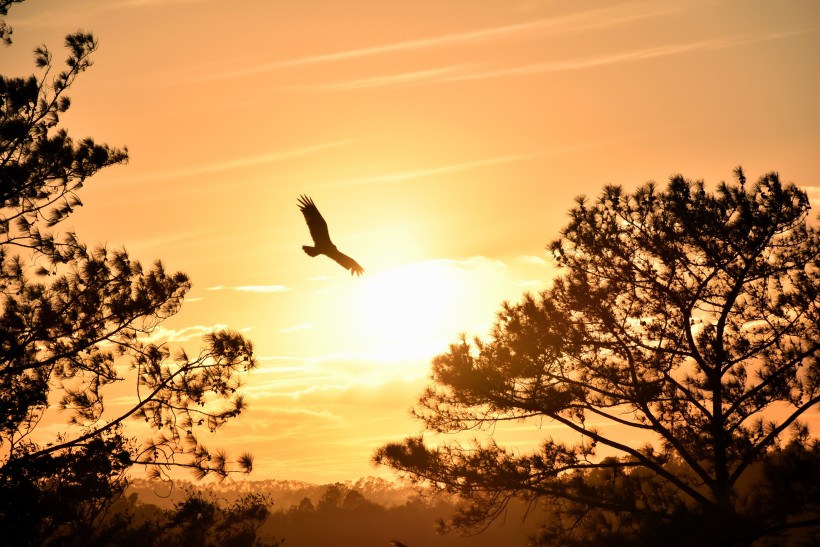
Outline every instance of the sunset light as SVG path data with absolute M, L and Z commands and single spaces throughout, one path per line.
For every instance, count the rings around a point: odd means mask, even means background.
M 470 297 L 471 292 L 482 290 L 482 283 L 490 283 L 487 279 L 477 279 L 461 266 L 444 261 L 414 263 L 376 274 L 355 291 L 354 300 L 359 303 L 360 316 L 356 322 L 361 328 L 362 343 L 382 349 L 388 354 L 394 352 L 398 357 L 419 359 L 443 350 L 453 336 L 443 335 L 454 320 L 468 326 L 483 310 Z
M 201 479 L 208 484 L 273 480 L 321 484 L 412 478 L 470 498 L 466 483 L 530 477 L 482 507 L 525 493 L 537 513 L 543 503 L 560 513 L 549 526 L 571 528 L 576 493 L 563 506 L 533 486 L 539 478 L 596 477 L 595 488 L 652 472 L 683 492 L 664 506 L 688 508 L 778 497 L 771 489 L 745 499 L 733 490 L 745 472 L 793 441 L 806 451 L 820 429 L 820 388 L 809 384 L 817 366 L 817 255 L 814 251 L 820 195 L 820 3 L 812 0 L 589 0 L 423 0 L 414 2 L 217 0 L 0 0 L 0 75 L 0 180 L 3 202 L 0 220 L 0 416 L 0 462 L 61 454 L 83 459 L 90 438 L 105 444 L 109 477 Z M 711 434 L 721 458 L 699 453 Z M 596 476 L 601 458 L 625 458 Z M 669 439 L 691 418 L 691 437 Z M 668 470 L 686 465 L 691 486 Z M 785 375 L 794 383 L 750 387 Z M 510 474 L 492 478 L 489 461 Z M 736 456 L 736 468 L 712 472 Z

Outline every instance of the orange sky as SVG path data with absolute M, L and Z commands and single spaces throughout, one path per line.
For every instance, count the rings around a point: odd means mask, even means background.
M 255 477 L 327 482 L 389 472 L 369 464 L 374 447 L 420 431 L 407 412 L 426 381 L 430 359 L 461 333 L 485 335 L 501 301 L 544 286 L 553 273 L 543 247 L 558 234 L 576 194 L 597 195 L 604 183 L 619 183 L 629 188 L 676 173 L 713 183 L 730 178 L 737 164 L 753 179 L 771 169 L 808 190 L 814 204 L 820 203 L 820 3 L 813 0 L 662 0 L 638 2 L 531 0 L 308 1 L 124 0 L 30 0 L 12 7 L 7 20 L 14 28 L 14 46 L 0 49 L 0 66 L 5 75 L 33 73 L 32 48 L 45 42 L 60 60 L 63 35 L 82 27 L 101 41 L 94 65 L 71 89 L 72 108 L 63 120 L 72 134 L 130 148 L 130 162 L 94 176 L 80 195 L 86 205 L 67 222 L 85 242 L 124 246 L 145 264 L 161 258 L 170 269 L 188 272 L 195 284 L 181 312 L 156 333 L 171 341 L 194 340 L 218 324 L 246 331 L 257 347 L 261 369 L 246 379 L 251 411 L 208 442 L 237 454 L 249 448 L 257 456 Z M 334 242 L 363 265 L 367 274 L 356 279 L 326 258 L 309 259 L 300 249 L 310 238 L 295 200 L 300 193 L 311 195 L 329 224 Z M 548 433 L 549 424 L 521 424 L 502 433 L 502 439 L 526 448 Z

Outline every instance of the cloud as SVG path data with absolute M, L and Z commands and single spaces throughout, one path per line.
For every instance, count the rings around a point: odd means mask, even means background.
M 285 286 L 279 285 L 250 285 L 246 286 L 236 286 L 232 287 L 233 290 L 241 292 L 268 293 L 273 293 L 284 292 L 292 290 L 291 288 Z
M 667 45 L 641 49 L 627 52 L 608 55 L 532 64 L 455 76 L 450 76 L 439 80 L 452 82 L 484 79 L 519 75 L 523 76 L 555 72 L 570 71 L 645 60 L 688 53 L 703 52 L 731 48 L 810 32 L 815 29 L 805 29 L 796 31 L 776 33 L 760 36 L 740 35 L 728 38 L 687 43 Z
M 438 263 L 466 270 L 485 271 L 483 272 L 492 271 L 496 272 L 505 271 L 510 267 L 504 261 L 490 258 L 480 255 L 476 255 L 465 259 L 440 259 L 429 262 Z
M 251 156 L 243 157 L 221 162 L 202 165 L 184 167 L 177 169 L 148 173 L 132 178 L 122 177 L 123 182 L 154 181 L 172 179 L 195 176 L 217 172 L 228 171 L 278 162 L 309 155 L 329 149 L 350 144 L 351 140 L 339 140 L 320 144 L 293 149 L 273 152 Z
M 444 81 L 462 71 L 469 65 L 454 65 L 446 67 L 412 72 L 399 73 L 391 75 L 344 81 L 314 86 L 312 89 L 316 89 L 329 91 L 346 90 L 352 90 L 419 83 L 426 83 L 438 81 Z
M 110 0 L 106 2 L 90 2 L 70 4 L 66 2 L 53 4 L 58 7 L 53 9 L 41 8 L 32 15 L 25 17 L 15 17 L 14 26 L 22 28 L 61 28 L 65 25 L 67 9 L 71 11 L 72 15 L 81 15 L 85 18 L 117 11 L 122 9 L 161 6 L 166 7 L 172 4 L 187 4 L 202 3 L 209 0 Z
M 216 79 L 251 75 L 289 67 L 343 61 L 392 53 L 484 42 L 528 32 L 548 30 L 565 33 L 619 25 L 636 20 L 660 16 L 682 9 L 663 6 L 656 3 L 637 3 L 596 9 L 559 17 L 551 17 L 530 21 L 457 33 L 453 33 L 368 47 L 308 56 L 260 64 L 252 67 L 211 76 L 209 79 Z
M 130 239 L 128 245 L 130 249 L 141 248 L 154 250 L 161 247 L 180 245 L 186 245 L 193 241 L 209 236 L 209 230 L 189 230 L 191 231 L 177 230 L 179 231 L 167 232 L 151 237 Z M 186 301 L 191 300 L 186 298 Z
M 280 285 L 253 285 L 233 286 L 215 285 L 217 286 L 208 287 L 204 290 L 211 291 L 217 291 L 228 290 L 240 292 L 265 293 L 276 293 L 285 292 L 293 290 L 291 287 Z
M 226 329 L 228 325 L 220 324 L 209 325 L 211 326 L 201 325 L 191 326 L 180 329 L 170 329 L 160 325 L 155 328 L 148 334 L 139 338 L 141 342 L 154 344 L 161 343 L 177 343 L 186 342 L 194 339 L 198 339 L 205 335 L 215 331 Z
M 514 256 L 503 259 L 478 255 L 465 257 L 442 258 L 413 262 L 373 273 L 367 282 L 349 294 L 350 302 L 356 302 L 355 309 L 348 309 L 344 300 L 338 303 L 346 310 L 345 325 L 334 330 L 335 342 L 327 343 L 322 339 L 324 324 L 306 316 L 274 329 L 280 337 L 307 329 L 317 333 L 316 342 L 298 345 L 284 353 L 273 351 L 257 356 L 260 367 L 249 377 L 244 390 L 256 400 L 274 401 L 269 404 L 281 407 L 291 404 L 315 402 L 318 409 L 322 402 L 359 387 L 368 392 L 381 393 L 377 386 L 393 382 L 400 385 L 423 383 L 429 375 L 430 359 L 447 350 L 449 344 L 456 341 L 459 332 L 481 336 L 489 332 L 501 302 L 518 300 L 524 288 L 533 290 L 540 286 L 535 280 L 523 288 L 517 281 L 544 279 L 549 270 L 543 265 Z
M 322 400 L 358 386 L 369 390 L 393 381 L 421 380 L 427 377 L 429 357 L 411 357 L 396 354 L 394 350 L 365 351 L 342 350 L 316 354 L 305 354 L 298 356 L 258 356 L 259 368 L 249 375 L 242 391 L 255 399 L 274 398 L 284 405 L 284 401 Z
M 416 179 L 474 169 L 481 167 L 528 160 L 542 156 L 544 153 L 529 153 L 524 154 L 496 157 L 435 167 L 412 170 L 339 181 L 327 184 L 328 187 L 339 187 L 375 184 L 396 183 Z
M 303 407 L 283 407 L 269 406 L 264 409 L 265 414 L 274 415 L 287 418 L 289 420 L 295 415 L 299 415 L 322 419 L 326 419 L 337 422 L 341 422 L 342 418 L 335 414 L 327 410 L 315 410 Z
M 165 6 L 171 4 L 188 4 L 201 3 L 208 0 L 126 0 L 121 4 L 125 7 L 133 7 L 161 5 Z
M 427 84 L 460 82 L 514 76 L 523 76 L 557 72 L 573 71 L 676 55 L 724 49 L 811 32 L 816 29 L 806 29 L 796 31 L 776 33 L 762 36 L 752 36 L 740 35 L 729 38 L 689 43 L 658 46 L 614 54 L 532 64 L 487 70 L 476 70 L 474 65 L 455 65 L 439 68 L 321 84 L 307 88 L 324 91 L 348 91 L 371 88 L 413 84 Z
M 322 186 L 330 188 L 354 186 L 372 184 L 385 184 L 396 183 L 433 176 L 470 170 L 483 167 L 530 160 L 547 156 L 555 156 L 586 151 L 641 139 L 665 133 L 667 129 L 656 131 L 646 131 L 630 135 L 622 135 L 615 138 L 591 140 L 579 144 L 556 147 L 546 150 L 537 152 L 507 155 L 432 167 L 422 168 L 349 179 L 326 183 Z M 323 277 L 313 277 L 312 280 L 326 279 Z
M 255 355 L 255 359 L 259 366 L 253 373 L 253 377 L 256 378 L 265 375 L 277 376 L 279 378 L 293 378 L 302 376 L 306 373 L 305 358 L 300 355 Z
M 315 326 L 311 323 L 302 323 L 297 325 L 290 327 L 282 329 L 278 332 L 283 333 L 290 333 L 299 331 L 313 328 Z
M 549 264 L 543 257 L 534 255 L 521 255 L 516 259 L 520 262 L 525 264 L 538 265 L 540 266 Z

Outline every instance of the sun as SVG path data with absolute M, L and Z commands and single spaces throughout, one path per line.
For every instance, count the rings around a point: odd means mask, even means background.
M 380 376 L 410 380 L 428 376 L 431 358 L 447 351 L 450 344 L 456 343 L 463 332 L 470 338 L 487 336 L 496 318 L 499 304 L 521 288 L 509 278 L 511 273 L 503 262 L 482 257 L 473 257 L 464 259 L 431 259 L 383 269 L 370 269 L 361 277 L 342 285 L 333 283 L 326 291 L 317 292 L 317 304 L 323 307 L 322 317 L 316 331 L 306 330 L 314 351 L 326 351 L 360 360 L 363 368 L 369 363 L 374 368 L 370 371 Z
M 470 312 L 469 306 L 471 287 L 464 272 L 445 261 L 427 261 L 407 265 L 373 274 L 363 285 L 357 295 L 360 313 L 359 334 L 368 347 L 391 352 L 397 356 L 405 358 L 429 358 L 447 349 L 448 343 L 454 341 L 457 335 L 466 325 L 459 325 L 460 319 Z

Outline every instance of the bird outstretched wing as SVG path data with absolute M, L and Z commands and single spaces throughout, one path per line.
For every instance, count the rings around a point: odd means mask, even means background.
M 310 197 L 301 194 L 298 200 L 300 209 L 304 217 L 315 245 L 320 249 L 332 245 L 327 224 L 313 201 Z
M 364 269 L 352 258 L 344 254 L 337 250 L 327 253 L 329 257 L 338 263 L 353 274 L 360 276 L 364 273 Z

